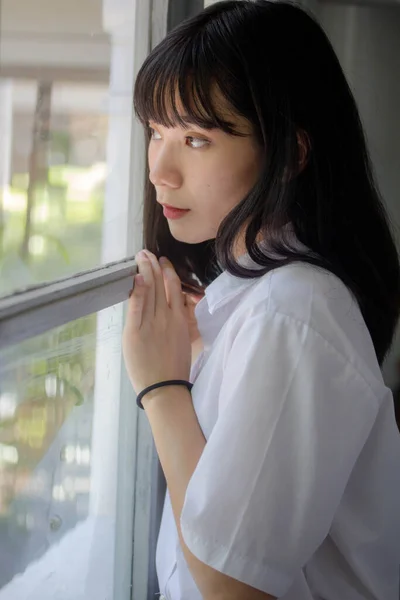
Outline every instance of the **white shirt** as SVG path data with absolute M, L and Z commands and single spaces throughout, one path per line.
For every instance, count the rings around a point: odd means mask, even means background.
M 370 336 L 355 300 L 339 279 L 322 269 L 302 263 L 282 267 L 256 279 L 241 279 L 224 272 L 207 287 L 205 297 L 198 303 L 195 315 L 206 348 L 191 370 L 193 404 L 207 444 L 188 485 L 181 517 L 182 535 L 190 551 L 204 563 L 240 581 L 284 600 L 399 600 L 400 528 L 400 436 L 395 423 L 392 394 L 384 385 Z M 181 549 L 167 491 L 157 547 L 156 565 L 161 594 L 168 600 L 198 600 L 202 598 L 188 568 Z M 239 262 L 255 267 L 247 254 Z

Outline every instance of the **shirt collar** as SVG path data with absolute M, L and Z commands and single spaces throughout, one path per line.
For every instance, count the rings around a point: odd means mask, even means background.
M 239 303 L 244 293 L 259 281 L 259 277 L 249 278 L 242 278 L 234 276 L 225 270 L 210 284 L 206 287 L 204 296 L 198 303 L 195 309 L 195 314 L 200 333 L 206 346 L 211 345 L 227 318 L 234 310 Z M 237 260 L 240 265 L 254 270 L 258 270 L 264 267 L 256 263 L 250 258 L 248 252 L 240 256 Z M 289 224 L 285 226 L 287 237 L 290 241 L 292 245 L 300 250 L 306 251 L 307 249 L 295 236 L 292 226 Z M 264 240 L 259 243 L 260 250 L 264 249 L 268 250 L 268 242 Z M 271 253 L 271 247 L 268 252 Z
M 234 276 L 227 271 L 223 271 L 212 283 L 208 285 L 205 291 L 205 297 L 208 307 L 208 312 L 212 315 L 219 308 L 224 306 L 233 300 L 243 292 L 250 286 L 258 280 L 258 278 L 242 278 Z M 237 260 L 238 264 L 247 268 L 256 269 L 261 269 L 262 267 L 253 261 L 250 257 L 248 253 L 241 255 Z
M 232 275 L 227 271 L 223 271 L 212 283 L 208 285 L 205 291 L 205 295 L 198 303 L 195 308 L 195 314 L 199 331 L 202 338 L 205 351 L 211 346 L 225 323 L 228 317 L 234 310 L 241 300 L 244 293 L 253 285 L 258 281 L 258 278 L 240 278 Z M 246 253 L 238 258 L 237 262 L 242 265 L 251 267 L 262 268 L 254 263 Z

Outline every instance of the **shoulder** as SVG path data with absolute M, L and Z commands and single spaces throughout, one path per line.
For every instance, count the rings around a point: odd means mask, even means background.
M 339 278 L 324 269 L 303 263 L 297 263 L 276 269 L 260 277 L 252 287 L 249 293 L 238 307 L 237 313 L 243 312 L 248 314 L 249 309 L 253 314 L 261 314 L 270 315 L 278 312 L 296 320 L 303 322 L 316 329 L 320 334 L 331 333 L 331 328 L 327 330 L 325 326 L 327 316 L 330 316 L 329 324 L 333 326 L 332 319 L 339 320 L 343 326 L 348 320 L 357 321 L 358 325 L 366 327 L 355 298 Z
M 306 328 L 321 340 L 321 347 L 327 344 L 345 361 L 353 366 L 355 371 L 365 380 L 378 396 L 383 392 L 383 380 L 370 335 L 356 300 L 350 291 L 338 277 L 324 269 L 304 263 L 297 263 L 279 268 L 263 276 L 252 286 L 250 291 L 239 305 L 231 319 L 237 328 L 251 316 L 258 316 L 259 323 L 263 322 L 267 328 L 273 319 L 285 317 L 288 330 L 295 325 Z

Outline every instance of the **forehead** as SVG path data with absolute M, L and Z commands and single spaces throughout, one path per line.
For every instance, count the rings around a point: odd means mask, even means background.
M 191 125 L 196 125 L 208 129 L 219 129 L 216 117 L 222 122 L 229 123 L 236 132 L 242 135 L 252 135 L 252 124 L 242 115 L 238 113 L 223 94 L 217 83 L 212 84 L 208 92 L 200 94 L 189 81 L 182 94 L 177 85 L 169 88 L 158 89 L 157 83 L 154 88 L 153 97 L 153 105 L 161 108 L 160 95 L 163 95 L 162 104 L 170 125 L 187 127 Z M 156 122 L 158 119 L 150 119 Z

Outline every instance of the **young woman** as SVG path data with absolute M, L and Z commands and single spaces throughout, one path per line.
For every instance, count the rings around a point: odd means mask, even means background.
M 145 248 L 137 257 L 139 269 L 129 306 L 123 341 L 126 366 L 140 406 L 146 411 L 168 487 L 157 548 L 157 570 L 161 595 L 169 600 L 255 600 L 278 598 L 289 600 L 398 600 L 400 552 L 400 441 L 394 414 L 392 394 L 383 383 L 380 366 L 389 349 L 399 313 L 400 278 L 398 256 L 374 179 L 355 102 L 331 46 L 317 22 L 295 5 L 260 0 L 218 2 L 173 30 L 148 56 L 137 77 L 134 106 L 149 134 L 149 183 L 145 206 Z M 182 292 L 203 296 L 194 310 L 198 329 L 190 322 Z M 192 344 L 203 348 L 191 367 Z

